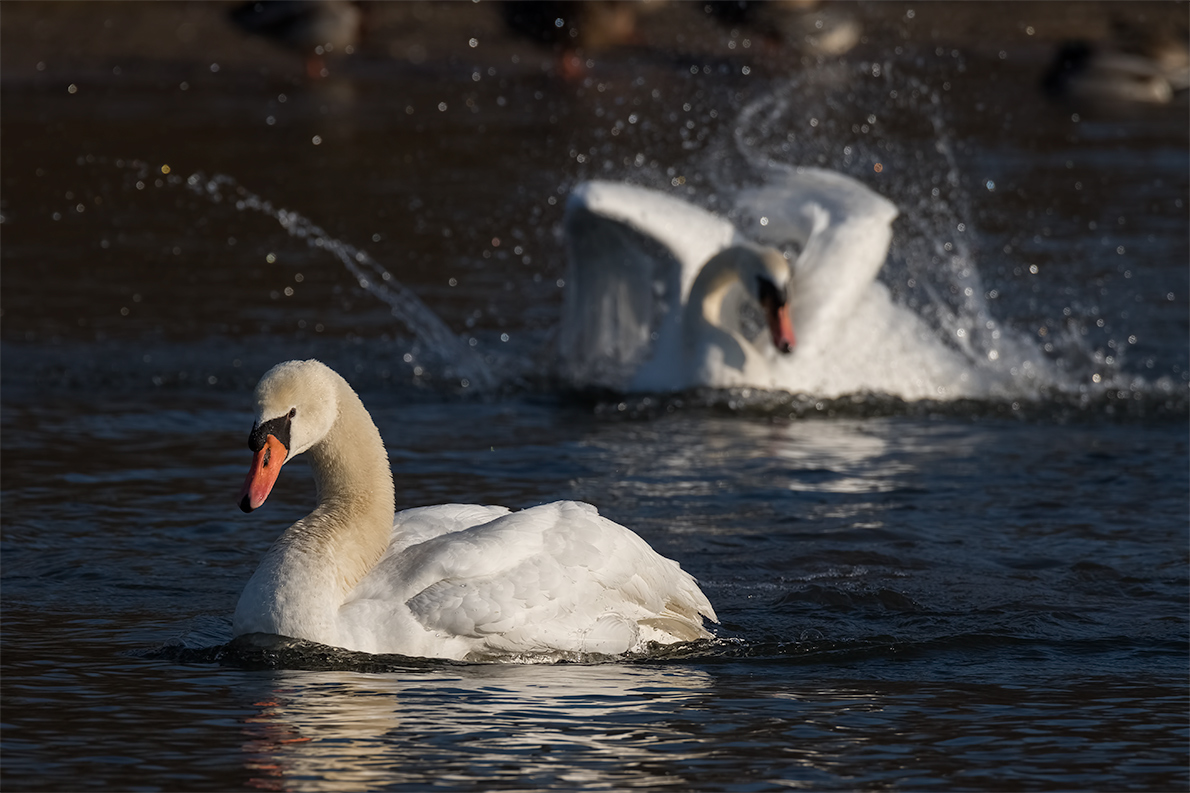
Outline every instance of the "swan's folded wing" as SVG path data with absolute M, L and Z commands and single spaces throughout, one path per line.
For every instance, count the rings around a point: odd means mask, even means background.
M 429 630 L 481 639 L 485 651 L 496 653 L 529 653 L 555 651 L 621 653 L 638 646 L 642 640 L 665 636 L 670 641 L 703 638 L 702 615 L 715 620 L 714 612 L 694 580 L 674 562 L 657 554 L 638 535 L 600 516 L 592 506 L 571 502 L 558 502 L 511 514 L 451 537 L 449 542 L 430 541 L 408 551 L 406 570 L 413 594 L 406 603 L 416 619 Z
M 623 387 L 637 367 L 648 358 L 654 337 L 667 313 L 679 309 L 701 265 L 737 237 L 731 224 L 701 209 L 660 192 L 621 183 L 595 181 L 578 185 L 568 201 L 565 223 L 569 260 L 560 342 L 563 369 L 573 382 Z
M 892 231 L 890 225 L 899 212 L 894 204 L 851 177 L 822 169 L 805 167 L 773 179 L 766 186 L 745 191 L 738 198 L 739 208 L 746 218 L 746 231 L 759 242 L 780 248 L 790 245 L 801 251 L 794 268 L 793 311 L 799 344 L 813 344 L 818 333 L 836 327 L 849 316 L 886 261 Z
M 381 561 L 400 553 L 409 547 L 437 537 L 458 532 L 474 526 L 490 522 L 511 512 L 508 508 L 500 506 L 469 504 L 444 504 L 407 509 L 399 512 L 394 516 L 392 540 Z

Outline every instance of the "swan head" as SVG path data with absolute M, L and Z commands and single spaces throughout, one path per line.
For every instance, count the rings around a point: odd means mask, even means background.
M 783 254 L 773 248 L 764 248 L 758 252 L 763 272 L 756 275 L 757 298 L 764 312 L 768 329 L 774 345 L 778 351 L 784 354 L 790 353 L 796 344 L 789 301 L 790 267 Z
M 711 273 L 733 273 L 751 296 L 762 308 L 773 345 L 782 354 L 790 353 L 796 344 L 790 309 L 789 292 L 791 277 L 791 267 L 781 252 L 773 248 L 747 244 L 728 246 L 704 265 L 704 271 Z
M 341 378 L 327 366 L 315 360 L 283 362 L 269 370 L 258 383 L 254 396 L 256 417 L 248 444 L 255 456 L 240 495 L 239 504 L 242 511 L 249 512 L 263 504 L 275 483 L 283 463 L 309 449 L 325 437 L 338 417 L 338 382 Z

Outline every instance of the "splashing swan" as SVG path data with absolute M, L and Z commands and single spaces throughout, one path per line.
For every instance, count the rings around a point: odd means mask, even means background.
M 834 397 L 864 391 L 880 391 L 908 399 L 969 397 L 983 389 L 970 362 L 909 309 L 893 302 L 888 288 L 875 279 L 886 259 L 897 207 L 850 177 L 822 169 L 804 168 L 737 196 L 736 211 L 749 230 L 747 235 L 724 218 L 660 192 L 626 184 L 598 181 L 580 184 L 568 202 L 565 226 L 570 256 L 560 341 L 562 371 L 573 384 L 633 392 L 665 392 L 697 387 L 753 387 Z M 774 330 L 774 314 L 754 288 L 759 258 L 780 301 L 779 321 L 790 321 L 787 347 Z M 744 316 L 762 307 L 770 334 L 749 332 Z M 702 290 L 707 269 L 721 269 L 718 292 Z M 724 268 L 725 255 L 734 263 Z
M 264 375 L 255 392 L 256 420 L 248 442 L 255 455 L 241 495 L 240 508 L 249 512 L 264 503 L 284 462 L 305 451 L 310 457 L 319 500 L 315 510 L 286 530 L 267 553 L 241 595 L 233 620 L 233 634 L 272 633 L 365 652 L 471 660 L 547 659 L 581 653 L 618 654 L 641 650 L 646 642 L 674 643 L 709 637 L 702 618 L 716 619 L 713 609 L 693 579 L 674 562 L 659 555 L 635 533 L 603 517 L 589 504 L 562 501 L 513 512 L 503 507 L 455 504 L 408 509 L 394 514 L 394 487 L 385 446 L 371 417 L 347 382 L 324 364 L 312 360 L 281 363 Z

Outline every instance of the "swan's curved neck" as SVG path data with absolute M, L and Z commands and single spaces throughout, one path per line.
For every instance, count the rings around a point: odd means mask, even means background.
M 283 537 L 294 535 L 293 540 L 306 542 L 318 550 L 328 565 L 337 571 L 348 591 L 376 564 L 389 542 L 394 510 L 394 488 L 387 454 L 378 430 L 358 397 L 345 382 L 341 382 L 338 396 L 339 416 L 324 438 L 307 451 L 316 484 L 318 505 L 312 513 L 289 529 Z
M 687 315 L 685 325 L 689 340 L 696 340 L 708 325 L 714 328 L 722 328 L 724 305 L 725 300 L 732 286 L 743 279 L 740 259 L 741 251 L 727 249 L 708 261 L 701 270 L 692 285 L 687 301 Z M 744 284 L 745 288 L 752 285 Z
M 241 596 L 234 620 L 236 634 L 259 632 L 302 637 L 328 644 L 337 644 L 337 612 L 349 592 L 376 566 L 389 544 L 394 511 L 394 488 L 387 455 L 378 430 L 358 397 L 342 379 L 337 384 L 338 415 L 327 434 L 307 451 L 317 486 L 318 504 L 314 511 L 288 528 L 273 545 Z
M 349 510 L 356 513 L 376 511 L 384 517 L 387 525 L 394 511 L 394 492 L 388 457 L 378 430 L 358 396 L 343 382 L 338 397 L 339 415 L 323 439 L 307 451 L 315 479 L 320 510 L 335 511 Z

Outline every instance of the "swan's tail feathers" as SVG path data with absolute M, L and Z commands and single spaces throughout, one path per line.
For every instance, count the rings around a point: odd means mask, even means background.
M 659 619 L 663 619 L 670 623 L 682 623 L 693 628 L 695 634 L 693 638 L 707 638 L 711 635 L 703 627 L 704 619 L 716 624 L 720 621 L 708 599 L 698 586 L 694 578 L 684 571 L 680 571 L 682 579 L 677 598 L 669 599 Z M 683 641 L 692 640 L 682 636 L 678 631 L 673 634 Z
M 668 573 L 666 587 L 669 591 L 665 598 L 664 605 L 656 616 L 639 619 L 642 641 L 654 641 L 667 644 L 711 638 L 712 634 L 704 627 L 704 619 L 717 624 L 718 618 L 713 608 L 693 577 L 672 560 L 658 557 L 658 561 L 664 563 Z
M 706 630 L 702 623 L 702 619 L 696 617 L 697 622 L 683 615 L 671 615 L 642 620 L 639 624 L 645 628 L 651 628 L 666 638 L 655 638 L 642 631 L 642 639 L 657 641 L 665 643 L 687 642 L 710 638 L 711 634 Z

